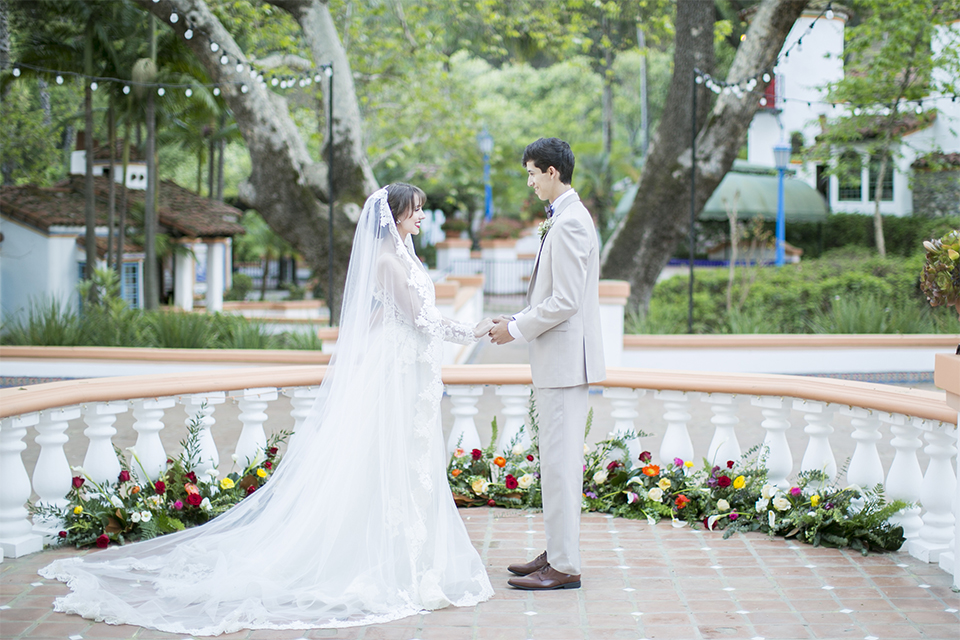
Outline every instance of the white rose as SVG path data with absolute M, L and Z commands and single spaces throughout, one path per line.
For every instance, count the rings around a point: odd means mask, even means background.
M 602 469 L 594 474 L 593 480 L 597 485 L 602 484 L 607 481 L 608 475 L 607 471 Z
M 776 487 L 770 484 L 766 484 L 762 487 L 761 494 L 764 499 L 769 499 L 773 497 L 776 491 Z
M 730 508 L 729 502 L 724 499 L 720 499 L 717 503 L 717 509 L 722 512 L 728 511 Z
M 514 446 L 512 450 L 512 454 L 516 456 L 522 455 L 526 449 L 519 443 Z
M 112 496 L 110 499 L 111 504 L 118 509 L 123 507 L 123 504 L 121 500 L 116 496 Z
M 767 510 L 769 502 L 769 498 L 761 498 L 756 501 L 755 507 L 758 512 L 762 512 Z
M 212 505 L 209 499 L 205 497 L 202 501 L 200 505 L 201 510 L 208 512 L 212 510 Z
M 790 508 L 790 502 L 785 498 L 781 496 L 773 499 L 773 504 L 776 509 L 780 511 L 784 511 Z
M 651 501 L 658 502 L 662 499 L 663 491 L 658 487 L 654 487 L 648 491 L 647 496 Z
M 133 523 L 137 523 L 141 521 L 141 516 L 139 512 L 133 512 L 130 517 L 130 519 Z
M 140 514 L 140 518 L 142 522 L 148 522 L 152 519 L 152 514 L 148 511 L 142 511 Z
M 518 479 L 518 484 L 519 488 L 524 489 L 528 489 L 534 483 L 535 479 L 533 475 L 529 474 L 525 474 Z

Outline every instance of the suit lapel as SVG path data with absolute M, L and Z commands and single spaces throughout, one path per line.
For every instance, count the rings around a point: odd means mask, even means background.
M 530 282 L 528 286 L 527 299 L 529 305 L 534 286 L 537 278 L 540 258 L 544 250 L 547 237 L 549 230 L 541 239 L 541 243 L 537 255 L 534 268 L 532 272 Z M 564 199 L 559 208 L 554 213 L 553 217 L 556 218 L 574 202 L 580 202 L 579 194 L 575 193 Z

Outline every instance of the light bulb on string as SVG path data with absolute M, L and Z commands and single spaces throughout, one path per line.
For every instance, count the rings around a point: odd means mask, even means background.
M 219 96 L 221 92 L 219 87 L 215 87 L 213 91 L 213 95 L 215 96 Z
M 174 12 L 169 16 L 169 21 L 174 24 L 178 22 L 179 18 L 178 14 Z
M 21 72 L 19 68 L 15 66 L 12 72 L 14 77 L 19 77 L 21 74 Z
M 855 107 L 853 113 L 856 116 L 860 116 L 862 112 L 862 111 L 859 107 Z
M 184 32 L 184 37 L 187 41 L 188 40 L 192 39 L 193 35 L 193 30 L 189 28 Z
M 763 82 L 768 83 L 770 82 L 771 78 L 770 74 L 768 73 L 764 73 L 762 77 Z
M 327 77 L 332 77 L 333 73 L 333 67 L 329 65 L 324 68 L 324 72 Z
M 824 15 L 827 20 L 833 20 L 835 16 L 833 10 L 828 8 L 825 13 Z
M 98 88 L 98 83 L 95 81 L 94 81 L 90 83 L 90 87 L 92 91 L 96 91 Z
M 280 80 L 279 87 L 281 89 L 286 89 L 286 82 L 287 81 L 283 80 L 281 82 Z
M 128 85 L 124 85 L 122 90 L 125 95 L 129 94 L 130 92 L 130 86 Z
M 766 106 L 767 104 L 767 100 L 765 97 L 761 97 L 759 102 L 761 106 Z
M 249 91 L 248 86 L 245 84 L 244 83 L 241 87 L 241 92 L 245 94 Z
M 219 60 L 221 64 L 221 65 L 225 65 L 228 63 L 229 59 L 227 55 L 223 54 L 220 58 Z
M 211 42 L 210 44 L 210 48 L 212 52 L 217 52 L 219 49 L 219 45 L 215 42 Z
M 702 76 L 697 75 L 695 79 L 696 84 L 700 85 L 701 84 L 703 83 L 703 79 Z
M 242 63 L 238 63 L 236 66 L 236 70 L 239 74 L 240 73 L 242 72 L 244 67 Z
M 57 75 L 56 78 L 56 82 L 58 85 L 62 85 L 63 83 L 63 78 L 61 75 Z
M 918 102 L 916 107 L 915 108 L 915 113 L 918 115 L 922 114 L 923 111 L 922 102 Z
M 157 92 L 159 96 L 163 96 L 165 94 L 165 90 L 163 87 L 159 87 L 157 91 Z
M 271 79 L 270 84 L 275 87 L 279 84 L 280 84 L 280 81 L 275 77 Z
M 257 75 L 257 80 L 261 83 L 265 83 L 263 74 L 262 73 Z
M 187 97 L 191 97 L 193 93 L 191 88 L 187 88 L 185 91 L 186 98 Z

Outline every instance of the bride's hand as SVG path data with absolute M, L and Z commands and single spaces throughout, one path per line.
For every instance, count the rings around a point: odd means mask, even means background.
M 475 337 L 480 338 L 487 335 L 494 325 L 493 321 L 489 318 L 484 318 L 474 327 L 473 332 Z

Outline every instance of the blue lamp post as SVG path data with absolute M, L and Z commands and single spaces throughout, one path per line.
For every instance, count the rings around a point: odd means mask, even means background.
M 492 137 L 485 127 L 477 136 L 478 146 L 483 154 L 484 166 L 485 206 L 485 220 L 489 222 L 492 218 L 492 188 L 490 178 L 490 155 L 493 149 L 494 141 Z
M 776 250 L 775 263 L 777 267 L 785 265 L 785 214 L 784 191 L 784 174 L 789 165 L 791 150 L 791 146 L 782 142 L 774 147 L 774 158 L 776 167 L 778 171 L 778 196 L 776 226 Z

